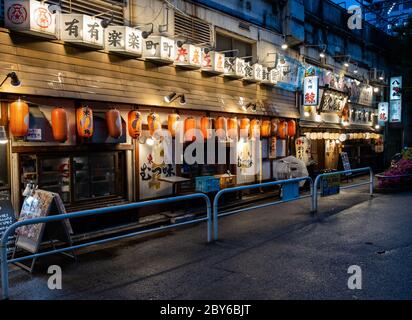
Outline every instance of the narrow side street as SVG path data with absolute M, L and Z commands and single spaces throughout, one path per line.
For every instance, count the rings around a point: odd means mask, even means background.
M 412 235 L 411 231 L 412 221 L 412 192 L 389 195 L 377 195 L 371 200 L 365 189 L 344 190 L 340 195 L 320 199 L 320 212 L 315 218 L 308 215 L 309 199 L 243 213 L 220 219 L 220 241 L 206 245 L 206 225 L 202 224 L 151 238 L 118 243 L 100 250 L 79 255 L 78 264 L 61 257 L 40 258 L 37 270 L 32 276 L 16 268 L 10 273 L 11 299 L 246 299 L 412 299 Z M 61 265 L 63 272 L 63 290 L 49 290 L 47 286 L 47 267 L 52 264 Z M 349 275 L 347 271 L 352 264 L 362 267 L 363 290 L 348 290 L 347 283 Z

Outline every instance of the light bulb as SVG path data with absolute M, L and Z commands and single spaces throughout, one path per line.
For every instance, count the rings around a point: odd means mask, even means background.
M 307 111 L 305 111 L 304 114 L 305 117 L 309 117 L 310 115 L 311 114 Z
M 286 50 L 288 47 L 287 43 L 283 43 L 281 46 L 282 50 Z
M 319 56 L 321 57 L 319 58 L 325 58 L 325 56 L 326 56 L 324 52 L 320 52 Z
M 154 145 L 154 139 L 151 137 L 149 137 L 146 141 L 147 145 L 152 146 Z
M 320 122 L 322 119 L 321 120 L 321 115 L 320 114 L 316 114 L 315 119 L 316 122 Z

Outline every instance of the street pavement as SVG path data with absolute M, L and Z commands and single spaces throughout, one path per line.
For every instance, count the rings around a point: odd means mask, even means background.
M 10 289 L 11 299 L 412 299 L 412 192 L 376 196 L 370 199 L 366 187 L 341 191 L 340 195 L 320 199 L 318 215 L 310 216 L 310 199 L 304 199 L 222 218 L 219 223 L 220 238 L 216 243 L 206 244 L 206 224 L 173 230 L 154 237 L 118 242 L 109 246 L 91 248 L 79 255 L 78 263 L 59 256 L 41 258 L 36 272 L 32 275 L 15 268 L 10 273 Z M 53 264 L 61 265 L 63 289 L 50 291 L 47 286 L 47 267 Z M 350 265 L 358 265 L 362 271 L 362 290 L 350 290 L 347 285 L 349 276 L 348 269 Z

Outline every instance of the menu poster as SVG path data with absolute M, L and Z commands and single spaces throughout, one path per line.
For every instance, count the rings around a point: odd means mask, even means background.
M 42 190 L 36 190 L 33 195 L 26 197 L 23 204 L 18 221 L 22 221 L 36 218 L 45 217 L 52 214 L 66 214 L 64 207 L 58 194 Z M 45 233 L 46 223 L 41 224 L 33 224 L 20 227 L 16 230 L 17 237 L 16 246 L 32 253 L 37 253 Z M 71 240 L 70 233 L 72 233 L 71 227 L 68 220 L 61 220 L 63 221 L 51 222 L 46 225 L 53 225 L 53 228 L 48 228 L 49 232 L 47 234 L 49 238 L 58 239 L 71 244 Z
M 7 229 L 9 227 L 16 221 L 13 207 L 10 201 L 11 200 L 2 200 L 1 198 L 0 203 L 0 237 L 2 237 L 4 233 Z M 11 237 L 10 235 L 8 242 L 7 241 L 7 246 L 11 246 L 14 242 L 14 235 L 12 235 Z
M 390 101 L 390 105 L 389 122 L 392 123 L 400 123 L 402 119 L 402 107 L 401 100 L 392 100 Z

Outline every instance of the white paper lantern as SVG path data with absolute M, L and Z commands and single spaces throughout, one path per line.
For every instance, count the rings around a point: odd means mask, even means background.
M 344 135 L 343 133 L 339 135 L 339 140 L 342 142 L 346 141 L 347 137 L 345 133 Z
M 330 134 L 328 132 L 324 132 L 323 135 L 323 139 L 327 140 L 328 138 L 329 140 Z
M 318 132 L 317 135 L 317 139 L 319 139 L 319 140 L 323 138 L 323 133 L 322 132 Z

